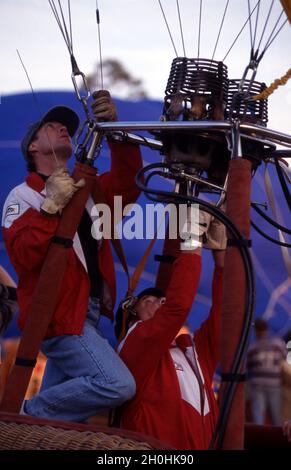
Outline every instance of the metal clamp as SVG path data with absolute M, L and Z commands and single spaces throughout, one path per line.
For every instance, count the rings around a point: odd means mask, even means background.
M 75 151 L 76 155 L 76 159 L 81 162 L 86 161 L 88 164 L 93 165 L 95 159 L 100 153 L 102 146 L 102 141 L 104 136 L 104 132 L 96 130 L 96 123 L 92 122 L 84 121 L 78 132 L 76 139 L 76 149 Z M 81 138 L 83 134 L 85 134 L 82 140 Z
M 85 73 L 81 72 L 74 57 L 75 56 L 71 56 L 72 72 L 71 77 L 77 98 L 82 104 L 88 121 L 92 124 L 93 120 L 92 117 L 89 111 L 88 103 L 87 102 L 91 94 L 86 78 Z M 81 76 L 82 80 L 83 87 L 79 86 L 76 79 L 77 76 Z M 82 93 L 82 88 L 84 91 L 84 93 Z
M 234 119 L 233 122 L 232 131 L 231 133 L 232 137 L 232 141 L 231 148 L 232 146 L 231 153 L 231 159 L 243 158 L 242 157 L 242 147 L 241 143 L 240 124 L 240 120 L 238 119 Z

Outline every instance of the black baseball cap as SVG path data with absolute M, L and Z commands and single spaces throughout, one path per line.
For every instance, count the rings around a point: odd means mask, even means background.
M 21 142 L 21 149 L 25 159 L 28 159 L 28 149 L 30 144 L 38 130 L 47 122 L 58 122 L 66 126 L 69 134 L 72 138 L 79 126 L 79 118 L 77 114 L 70 108 L 65 106 L 57 106 L 52 108 L 37 122 L 33 123 L 29 126 L 27 131 Z
M 164 292 L 160 289 L 156 287 L 151 287 L 145 289 L 138 294 L 135 298 L 136 300 L 135 304 L 142 298 L 145 296 L 153 296 L 159 298 L 165 297 L 165 296 Z M 122 307 L 122 302 L 124 301 L 121 301 L 116 313 L 114 330 L 117 339 L 121 339 L 120 336 L 122 328 L 124 311 Z M 125 329 L 128 329 L 128 324 L 127 324 Z M 128 323 L 129 322 L 130 318 L 128 318 Z
M 142 297 L 147 296 L 153 296 L 159 298 L 165 297 L 165 293 L 160 289 L 156 287 L 149 287 L 151 288 L 147 288 L 140 292 L 137 297 L 138 297 L 139 301 Z

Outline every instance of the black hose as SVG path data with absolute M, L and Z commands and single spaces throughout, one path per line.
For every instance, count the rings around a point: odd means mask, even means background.
M 270 224 L 279 230 L 281 230 L 281 231 L 291 235 L 291 229 L 289 229 L 281 225 L 272 219 L 259 208 L 255 203 L 251 203 L 251 207 L 262 217 Z
M 282 247 L 284 247 L 291 248 L 291 244 L 285 243 L 275 239 L 271 237 L 261 230 L 255 223 L 251 221 L 251 224 L 254 229 L 261 235 L 265 238 L 273 243 L 278 245 Z
M 287 203 L 290 211 L 291 211 L 291 196 L 289 192 L 285 178 L 283 174 L 283 172 L 277 159 L 278 158 L 274 158 L 276 169 L 281 186 Z

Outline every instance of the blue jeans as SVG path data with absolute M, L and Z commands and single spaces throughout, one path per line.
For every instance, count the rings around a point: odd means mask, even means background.
M 133 397 L 135 390 L 135 382 L 132 375 L 106 339 L 102 337 L 98 331 L 98 324 L 100 316 L 100 307 L 98 299 L 90 298 L 89 301 L 87 318 L 84 325 L 83 335 L 65 335 L 48 339 L 42 343 L 42 351 L 48 359 L 40 393 L 25 403 L 25 412 L 33 416 L 81 422 L 94 415 L 103 409 L 118 406 Z
M 254 385 L 252 384 L 250 387 L 250 394 L 252 417 L 255 424 L 263 425 L 265 422 L 265 420 L 267 409 L 269 412 L 271 420 L 271 424 L 279 426 L 282 425 L 281 402 L 281 387 L 272 386 Z

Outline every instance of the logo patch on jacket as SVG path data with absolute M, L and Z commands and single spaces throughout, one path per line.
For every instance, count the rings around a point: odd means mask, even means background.
M 17 203 L 13 204 L 11 204 L 11 205 L 7 207 L 5 215 L 5 217 L 13 215 L 18 215 L 20 212 L 20 205 Z

